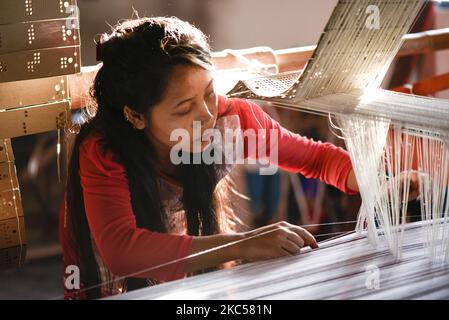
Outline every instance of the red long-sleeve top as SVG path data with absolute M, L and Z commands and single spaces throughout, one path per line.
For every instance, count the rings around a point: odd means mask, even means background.
M 106 268 L 114 275 L 121 276 L 138 273 L 138 277 L 151 278 L 160 281 L 169 281 L 185 277 L 185 260 L 154 270 L 142 272 L 142 270 L 187 256 L 191 247 L 192 237 L 182 233 L 159 233 L 137 227 L 131 203 L 130 194 L 126 171 L 123 165 L 114 161 L 114 154 L 106 148 L 102 137 L 96 133 L 84 139 L 80 147 L 80 178 L 83 191 L 86 215 L 94 244 Z M 308 178 L 317 178 L 349 194 L 355 193 L 346 187 L 347 177 L 352 167 L 347 151 L 328 143 L 317 142 L 289 131 L 282 127 L 256 104 L 246 100 L 230 99 L 220 96 L 218 102 L 218 119 L 237 116 L 242 130 L 252 129 L 256 132 L 260 129 L 266 129 L 267 136 L 274 133 L 278 135 L 278 159 L 276 164 L 281 168 L 290 172 L 300 173 Z M 60 233 L 65 265 L 77 264 L 78 258 L 72 244 L 73 237 L 83 235 L 71 235 L 67 228 L 62 227 L 67 223 L 61 223 Z M 246 139 L 244 145 L 245 156 L 249 155 L 248 142 Z M 70 296 L 70 290 L 66 290 L 66 296 Z

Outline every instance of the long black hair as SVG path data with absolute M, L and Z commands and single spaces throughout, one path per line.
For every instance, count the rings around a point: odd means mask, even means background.
M 73 145 L 73 150 L 70 157 L 67 187 L 67 208 L 68 224 L 78 255 L 82 280 L 84 288 L 95 287 L 87 292 L 87 298 L 98 298 L 100 294 L 100 276 L 91 241 L 91 237 L 84 207 L 83 194 L 79 174 L 79 147 L 83 140 L 94 131 L 102 134 L 107 147 L 114 153 L 116 160 L 125 167 L 129 185 L 132 205 L 138 227 L 160 232 L 166 232 L 166 219 L 158 185 L 156 168 L 157 156 L 155 149 L 142 131 L 134 129 L 124 117 L 123 108 L 127 106 L 142 114 L 161 101 L 173 67 L 180 64 L 184 64 L 207 68 L 211 67 L 211 54 L 207 39 L 201 31 L 188 23 L 175 18 L 159 17 L 124 21 L 116 26 L 111 34 L 102 35 L 100 50 L 103 63 L 96 76 L 91 92 L 94 109 L 89 111 L 91 118 L 81 126 Z M 182 200 L 186 214 L 187 232 L 191 235 L 209 235 L 225 232 L 232 224 L 232 212 L 225 202 L 226 192 L 224 183 L 219 183 L 215 165 L 193 164 L 183 166 L 183 195 Z

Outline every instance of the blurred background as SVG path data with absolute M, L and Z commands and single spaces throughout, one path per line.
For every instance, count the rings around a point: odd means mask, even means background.
M 108 31 L 118 20 L 141 16 L 176 16 L 192 23 L 209 36 L 213 50 L 240 49 L 262 46 L 280 49 L 316 44 L 337 0 L 225 0 L 78 0 L 82 48 L 82 66 L 96 65 L 95 35 Z M 62 281 L 63 269 L 58 237 L 58 211 L 63 199 L 64 183 L 58 181 L 56 151 L 57 133 L 53 132 L 13 139 L 13 143 L 24 209 L 28 243 L 27 263 L 23 268 L 0 271 L 0 283 L 5 290 L 0 291 L 0 299 L 38 299 L 61 298 L 63 293 Z M 236 200 L 237 213 L 250 228 L 281 220 L 308 226 L 309 230 L 314 233 L 319 241 L 338 235 L 354 228 L 360 200 L 357 196 L 349 197 L 321 182 L 282 172 L 272 176 L 260 176 L 256 167 L 240 166 L 231 173 L 240 191 L 252 200 Z M 448 49 L 434 53 L 400 59 L 394 63 L 384 84 L 385 89 L 449 71 L 449 54 Z M 263 106 L 267 112 L 285 127 L 315 140 L 328 141 L 343 147 L 343 142 L 330 131 L 327 118 L 298 112 Z M 426 7 L 413 32 L 449 27 L 449 10 L 435 2 Z M 437 96 L 449 99 L 449 91 L 442 91 Z M 334 224 L 334 222 L 350 221 L 345 224 Z M 61 166 L 65 166 L 64 158 Z

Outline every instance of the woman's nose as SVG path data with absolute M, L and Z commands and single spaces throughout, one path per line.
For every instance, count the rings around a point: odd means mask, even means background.
M 214 116 L 211 109 L 210 108 L 205 101 L 199 105 L 198 117 L 197 120 L 202 122 L 202 124 L 203 124 L 211 120 Z

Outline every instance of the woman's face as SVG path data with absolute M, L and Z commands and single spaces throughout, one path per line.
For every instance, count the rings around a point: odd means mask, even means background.
M 190 139 L 183 139 L 184 143 L 183 148 L 189 147 L 193 152 L 194 141 L 203 150 L 209 145 L 210 141 L 204 141 L 203 134 L 205 130 L 213 128 L 217 119 L 218 101 L 214 88 L 212 73 L 211 71 L 199 67 L 180 65 L 174 68 L 165 93 L 163 101 L 151 108 L 145 129 L 147 135 L 158 148 L 169 149 L 180 146 L 179 140 L 171 141 L 172 133 L 177 133 L 173 136 L 180 138 L 178 132 L 183 131 L 186 136 Z M 197 127 L 195 136 L 193 128 L 194 122 Z M 186 146 L 187 142 L 190 146 Z

